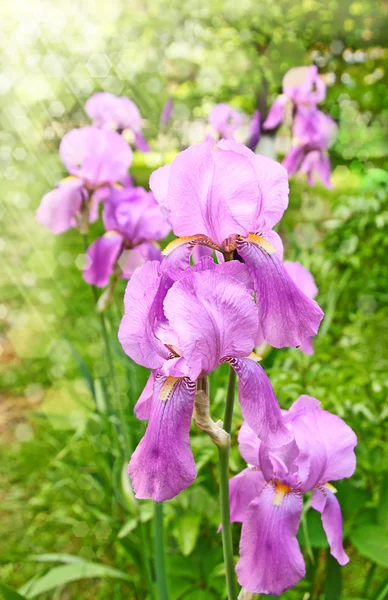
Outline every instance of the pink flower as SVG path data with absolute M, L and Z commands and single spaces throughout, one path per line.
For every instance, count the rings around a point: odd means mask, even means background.
M 240 584 L 249 592 L 279 595 L 297 583 L 305 575 L 305 566 L 296 536 L 302 513 L 302 494 L 312 490 L 311 507 L 320 513 L 332 554 L 342 566 L 349 561 L 342 544 L 342 518 L 339 504 L 335 496 L 335 489 L 330 482 L 352 476 L 356 462 L 354 451 L 357 441 L 355 434 L 340 418 L 320 408 L 320 401 L 308 396 L 301 396 L 283 416 L 284 423 L 293 435 L 293 441 L 281 447 L 269 449 L 245 422 L 239 432 L 239 445 L 241 453 L 249 467 L 230 480 L 231 520 L 243 522 L 240 544 L 240 559 L 237 565 L 237 572 Z
M 59 153 L 62 161 L 71 176 L 61 182 L 58 187 L 45 195 L 36 213 L 37 221 L 43 225 L 53 233 L 59 234 L 76 225 L 76 217 L 82 217 L 89 221 L 94 221 L 97 217 L 98 199 L 93 197 L 93 192 L 106 186 L 110 186 L 117 181 L 127 176 L 127 172 L 132 160 L 132 151 L 123 138 L 114 131 L 98 129 L 92 126 L 73 130 L 66 134 L 60 144 Z
M 209 122 L 217 134 L 220 138 L 233 139 L 236 131 L 241 123 L 241 115 L 227 103 L 221 103 L 215 105 L 209 116 Z
M 173 254 L 180 245 L 203 244 L 246 263 L 251 276 L 259 307 L 259 331 L 267 342 L 276 347 L 299 346 L 303 340 L 316 334 L 323 314 L 317 304 L 303 293 L 294 283 L 282 265 L 282 244 L 279 236 L 271 229 L 280 219 L 288 204 L 288 183 L 286 171 L 276 162 L 263 156 L 256 155 L 243 145 L 231 140 L 223 140 L 215 146 L 211 139 L 180 152 L 171 164 L 160 168 L 151 175 L 150 186 L 169 221 L 175 234 L 183 238 L 172 243 L 166 251 Z

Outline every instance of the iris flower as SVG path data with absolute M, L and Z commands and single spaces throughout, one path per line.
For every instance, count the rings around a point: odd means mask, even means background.
M 326 85 L 320 77 L 316 66 L 312 65 L 308 67 L 296 67 L 289 70 L 285 75 L 283 79 L 283 92 L 274 102 L 263 124 L 263 129 L 273 129 L 279 126 L 285 119 L 287 105 L 291 105 L 297 111 L 301 106 L 309 107 L 313 107 L 324 100 L 326 95 Z
M 91 126 L 72 130 L 63 137 L 59 149 L 60 157 L 70 176 L 59 183 L 57 188 L 45 194 L 36 213 L 37 221 L 43 225 L 54 234 L 59 234 L 75 226 L 86 228 L 86 223 L 95 221 L 98 216 L 98 198 L 94 196 L 94 192 L 110 187 L 120 180 L 126 177 L 132 158 L 132 151 L 123 138 L 116 132 L 109 130 L 101 130 Z
M 252 279 L 258 308 L 259 330 L 262 338 L 276 348 L 287 346 L 298 347 L 306 339 L 316 335 L 323 313 L 315 301 L 305 295 L 295 284 L 282 264 L 282 241 L 272 228 L 281 218 L 288 204 L 288 182 L 286 170 L 276 162 L 263 156 L 256 155 L 243 145 L 231 140 L 222 140 L 215 146 L 213 140 L 207 140 L 201 144 L 195 145 L 180 153 L 171 164 L 160 168 L 151 175 L 150 186 L 164 213 L 168 218 L 174 233 L 181 237 L 170 244 L 165 252 L 173 257 L 180 247 L 192 243 L 204 245 L 221 252 L 228 259 L 232 258 L 245 263 Z
M 97 92 L 86 101 L 85 108 L 86 112 L 91 119 L 96 127 L 103 128 L 114 129 L 120 133 L 124 130 L 130 130 L 134 136 L 134 144 L 137 149 L 143 152 L 149 152 L 149 147 L 145 139 L 141 130 L 143 123 L 139 110 L 135 103 L 127 97 L 118 97 L 108 92 Z
M 148 419 L 148 427 L 129 464 L 129 472 L 137 498 L 153 498 L 156 502 L 172 498 L 192 483 L 196 476 L 196 469 L 189 441 L 190 426 L 193 413 L 197 380 L 206 376 L 226 361 L 234 368 L 239 378 L 238 395 L 244 418 L 269 446 L 280 446 L 289 442 L 291 436 L 283 423 L 281 413 L 268 378 L 252 353 L 258 332 L 258 308 L 252 297 L 252 283 L 248 268 L 238 260 L 216 265 L 211 257 L 205 257 L 192 267 L 188 266 L 186 249 L 181 247 L 179 251 L 180 259 L 168 257 L 161 263 L 156 261 L 147 262 L 134 273 L 127 285 L 124 301 L 125 311 L 119 330 L 119 339 L 125 352 L 136 362 L 152 370 L 150 378 L 135 408 L 136 415 L 141 419 Z
M 239 112 L 226 103 L 219 103 L 214 106 L 209 116 L 209 123 L 220 138 L 233 139 L 235 134 L 241 123 L 241 116 Z
M 331 174 L 331 165 L 327 150 L 337 132 L 337 125 L 333 119 L 316 108 L 301 107 L 296 114 L 294 121 L 292 130 L 293 138 L 293 144 L 283 161 L 283 165 L 288 171 L 289 175 L 293 175 L 298 172 L 307 174 L 307 181 L 309 185 L 314 185 L 315 181 L 315 173 L 318 175 L 323 185 L 328 188 L 332 187 L 330 178 Z
M 283 411 L 283 422 L 294 438 L 292 442 L 279 448 L 269 448 L 245 422 L 239 433 L 239 447 L 241 454 L 248 464 L 248 468 L 230 480 L 231 520 L 243 523 L 240 544 L 240 559 L 237 565 L 237 575 L 240 583 L 248 592 L 279 595 L 297 583 L 305 575 L 305 565 L 296 537 L 302 514 L 302 494 L 312 490 L 311 507 L 322 514 L 322 522 L 329 544 L 331 553 L 342 566 L 349 560 L 343 548 L 341 510 L 335 494 L 336 490 L 330 482 L 349 477 L 353 474 L 356 462 L 354 451 L 357 441 L 356 435 L 340 418 L 320 408 L 320 402 L 313 397 L 302 395 L 292 406 L 289 411 Z
M 170 226 L 161 213 L 160 208 L 152 193 L 141 187 L 134 187 L 130 186 L 121 190 L 113 189 L 108 198 L 105 199 L 102 217 L 106 233 L 93 242 L 86 252 L 90 260 L 90 266 L 83 272 L 84 279 L 90 284 L 102 287 L 107 285 L 115 267 L 119 260 L 123 277 L 130 277 L 136 268 L 148 260 L 161 259 L 161 254 L 159 248 L 154 242 L 163 239 L 170 232 Z

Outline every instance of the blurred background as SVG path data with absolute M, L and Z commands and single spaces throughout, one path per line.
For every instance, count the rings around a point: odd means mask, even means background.
M 352 479 L 337 486 L 344 517 L 345 547 L 352 561 L 341 570 L 329 555 L 319 516 L 306 508 L 299 537 L 308 566 L 306 579 L 281 597 L 290 600 L 383 600 L 388 597 L 388 404 L 388 282 L 387 122 L 387 53 L 385 42 L 388 20 L 387 6 L 376 0 L 231 0 L 73 1 L 14 0 L 0 4 L 1 54 L 0 87 L 0 267 L 0 422 L 2 459 L 0 463 L 0 579 L 5 600 L 21 598 L 119 600 L 151 598 L 147 578 L 152 581 L 153 502 L 135 502 L 127 479 L 124 453 L 112 443 L 104 415 L 104 386 L 110 385 L 93 295 L 81 276 L 85 247 L 76 229 L 55 237 L 35 222 L 34 214 L 42 196 L 66 174 L 58 156 L 58 143 L 68 130 L 89 123 L 83 108 L 87 98 L 99 89 L 132 98 L 140 108 L 151 153 L 136 153 L 131 173 L 137 183 L 146 186 L 151 171 L 173 157 L 181 147 L 204 139 L 209 111 L 217 102 L 228 102 L 243 114 L 242 137 L 256 108 L 264 116 L 281 89 L 282 76 L 291 67 L 316 63 L 329 88 L 323 109 L 339 122 L 339 132 L 331 151 L 334 190 L 308 186 L 301 180 L 291 180 L 290 206 L 280 226 L 288 260 L 298 260 L 313 273 L 319 290 L 317 299 L 326 314 L 311 357 L 292 349 L 272 350 L 263 361 L 282 407 L 287 408 L 301 393 L 316 396 L 325 408 L 342 416 L 358 435 L 358 467 Z M 217 452 L 210 439 L 194 429 L 191 437 L 199 474 L 195 484 L 165 505 L 167 569 L 171 600 L 205 600 L 225 597 L 217 495 Z M 118 401 L 124 406 L 131 445 L 139 440 L 145 427 L 133 417 L 133 408 L 148 374 L 126 358 L 116 340 L 125 282 L 121 280 L 111 310 L 109 336 L 115 363 Z M 227 372 L 221 368 L 211 379 L 213 417 L 221 417 Z M 166 99 L 173 99 L 173 115 L 168 129 L 161 131 L 158 123 Z M 232 452 L 231 475 L 244 465 L 236 449 Z M 9 588 L 19 589 L 20 596 L 12 595 Z M 238 554 L 238 525 L 234 534 Z M 237 414 L 236 432 L 242 417 Z

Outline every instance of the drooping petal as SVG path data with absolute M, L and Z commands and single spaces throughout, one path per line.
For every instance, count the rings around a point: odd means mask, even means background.
M 160 249 L 157 244 L 154 244 L 150 242 L 145 242 L 139 245 L 134 248 L 126 250 L 123 252 L 118 262 L 122 271 L 121 277 L 127 279 L 132 276 L 136 269 L 148 261 L 162 261 L 162 255 Z
M 276 256 L 268 254 L 264 249 L 257 245 L 243 240 L 237 240 L 237 251 L 244 260 L 252 276 L 258 305 L 261 330 L 265 340 L 273 346 L 278 348 L 287 346 L 298 347 L 304 339 L 316 335 L 320 323 L 323 317 L 323 312 L 315 301 L 309 298 L 295 285 L 282 264 Z
M 87 250 L 87 255 L 90 261 L 90 265 L 83 272 L 83 277 L 86 282 L 97 287 L 105 287 L 109 282 L 115 264 L 119 256 L 122 246 L 124 240 L 122 236 L 113 230 L 96 239 Z
M 150 419 L 152 404 L 153 392 L 155 380 L 155 372 L 151 371 L 150 375 L 144 388 L 134 408 L 135 416 L 140 420 L 148 420 Z
M 288 101 L 287 95 L 281 94 L 277 98 L 272 105 L 266 118 L 263 124 L 263 129 L 273 129 L 279 126 L 284 119 L 285 111 L 285 107 Z
M 261 118 L 260 111 L 255 111 L 249 126 L 248 135 L 248 139 L 246 143 L 247 147 L 251 150 L 254 151 L 260 139 L 260 128 Z
M 196 467 L 190 447 L 189 434 L 196 390 L 196 385 L 191 380 L 157 376 L 155 383 L 149 420 L 146 432 L 132 456 L 128 469 L 137 498 L 142 499 L 152 498 L 159 503 L 172 498 L 192 483 L 196 476 Z
M 342 516 L 339 502 L 331 490 L 325 487 L 314 489 L 311 499 L 311 507 L 321 513 L 322 517 L 322 522 L 330 547 L 331 554 L 336 558 L 340 565 L 344 565 L 349 562 L 349 558 L 346 554 L 343 548 L 342 531 Z
M 83 183 L 80 179 L 75 179 L 61 184 L 55 189 L 45 194 L 42 199 L 41 203 L 36 212 L 36 220 L 54 234 L 58 234 L 62 233 L 70 228 L 74 225 L 74 218 L 80 209 L 82 202 L 82 189 Z
M 168 190 L 168 199 L 169 217 L 174 233 L 178 236 L 201 234 L 208 236 L 220 246 L 228 236 L 238 233 L 246 235 L 251 231 L 252 221 L 260 206 L 260 194 L 255 173 L 249 161 L 240 153 L 214 149 L 213 140 L 207 140 L 201 144 L 195 145 L 180 153 L 172 162 Z
M 239 583 L 247 590 L 254 593 L 258 593 L 279 595 L 297 583 L 305 575 L 305 565 L 296 536 L 300 521 L 302 510 L 302 498 L 297 492 L 291 491 L 285 486 L 270 483 L 264 487 L 259 497 L 249 505 L 243 523 L 240 544 L 240 559 L 236 567 Z
M 249 425 L 245 422 L 243 422 L 238 435 L 239 452 L 248 465 L 259 466 L 259 453 L 261 442 L 258 436 Z
M 135 131 L 135 147 L 142 152 L 146 152 L 144 153 L 150 152 L 150 148 L 142 132 L 141 131 L 137 131 L 136 133 Z
M 245 146 L 232 140 L 221 140 L 217 145 L 219 148 L 243 155 L 248 159 L 255 171 L 257 179 L 257 184 L 259 188 L 262 202 L 257 204 L 257 210 L 251 223 L 250 232 L 269 230 L 281 219 L 288 205 L 289 190 L 288 177 L 286 169 L 276 161 L 262 155 L 255 154 Z
M 160 263 L 156 261 L 150 261 L 141 266 L 132 276 L 127 285 L 124 298 L 125 311 L 119 329 L 118 336 L 125 353 L 138 363 L 149 368 L 159 368 L 168 357 L 168 352 L 165 346 L 156 336 L 155 331 L 158 320 L 163 320 L 163 300 L 166 293 L 165 281 L 160 273 Z
M 59 150 L 60 156 L 69 173 L 82 179 L 94 187 L 106 183 L 118 181 L 126 175 L 132 160 L 132 151 L 124 139 L 117 132 L 107 129 L 101 129 L 91 126 L 72 130 L 63 137 Z
M 262 474 L 259 470 L 251 469 L 244 469 L 242 472 L 229 480 L 230 508 L 230 518 L 231 522 L 243 522 L 249 505 L 254 499 L 258 497 L 263 488 L 266 483 Z
M 302 341 L 299 347 L 299 350 L 303 353 L 307 355 L 312 355 L 314 354 L 313 339 L 314 338 L 310 337 L 303 340 Z
M 290 433 L 284 425 L 282 416 L 279 405 L 270 382 L 263 368 L 256 362 L 249 358 L 229 358 L 228 361 L 237 373 L 239 379 L 238 386 L 238 398 L 241 405 L 243 417 L 247 423 L 267 446 L 281 446 L 289 442 L 292 437 Z
M 298 170 L 303 159 L 305 155 L 306 151 L 305 147 L 300 145 L 296 145 L 291 147 L 291 148 L 285 157 L 282 162 L 282 166 L 287 170 L 289 175 L 294 175 Z
M 304 294 L 310 298 L 315 298 L 318 292 L 318 290 L 313 276 L 308 269 L 306 269 L 300 262 L 285 261 L 283 265 L 289 275 L 294 282 L 304 293 Z
M 253 299 L 245 285 L 230 275 L 224 275 L 224 265 L 214 265 L 212 269 L 201 272 L 193 271 L 175 283 L 167 293 L 164 303 L 164 311 L 172 329 L 177 335 L 180 348 L 189 365 L 189 375 L 191 379 L 196 380 L 202 372 L 207 374 L 214 370 L 221 360 L 228 356 L 241 357 L 249 355 L 253 347 L 258 323 L 257 310 Z
M 314 172 L 316 172 L 324 186 L 329 189 L 333 188 L 331 180 L 331 164 L 328 155 L 320 151 L 312 151 L 307 154 L 300 167 L 300 173 L 307 173 L 307 177 L 311 179 L 311 184 L 308 178 L 308 182 L 311 186 L 314 184 Z
M 355 469 L 356 461 L 354 450 L 357 443 L 357 438 L 352 429 L 340 418 L 320 408 L 320 402 L 309 396 L 303 395 L 291 406 L 288 416 L 299 452 L 296 462 L 299 468 L 299 473 L 302 483 L 302 491 L 310 490 L 317 484 L 324 484 L 328 481 L 339 480 L 352 475 Z

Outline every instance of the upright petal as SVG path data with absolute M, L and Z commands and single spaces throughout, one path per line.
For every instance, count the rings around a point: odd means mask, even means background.
M 274 102 L 271 107 L 267 116 L 263 124 L 263 129 L 273 129 L 279 126 L 284 119 L 285 111 L 285 107 L 288 101 L 287 95 L 281 94 Z
M 157 376 L 155 383 L 150 416 L 146 432 L 132 456 L 128 469 L 137 498 L 142 499 L 152 498 L 159 503 L 172 498 L 192 483 L 196 476 L 196 467 L 190 447 L 189 435 L 196 390 L 196 385 L 191 380 Z
M 60 156 L 69 173 L 82 179 L 94 187 L 106 183 L 118 181 L 126 175 L 132 160 L 132 151 L 124 139 L 114 131 L 106 129 L 101 129 L 91 126 L 72 130 L 63 137 L 59 150 Z
M 252 221 L 260 206 L 260 194 L 255 173 L 249 161 L 240 153 L 214 149 L 212 139 L 201 144 L 192 146 L 178 155 L 172 163 L 168 191 L 168 207 L 170 211 L 169 219 L 177 236 L 200 234 L 206 235 L 220 246 L 228 236 L 238 233 L 246 235 L 251 231 Z
M 302 481 L 302 490 L 306 491 L 311 489 L 316 485 L 349 477 L 354 473 L 356 462 L 354 451 L 357 442 L 357 438 L 352 429 L 340 418 L 320 408 L 320 402 L 311 396 L 302 395 L 291 407 L 287 419 L 291 426 L 300 453 L 296 461 L 299 468 L 299 474 Z
M 157 260 L 146 263 L 133 274 L 127 285 L 124 298 L 125 311 L 119 329 L 118 336 L 125 353 L 138 363 L 149 368 L 159 368 L 168 357 L 168 350 L 156 336 L 155 331 L 158 320 L 163 320 L 163 300 L 166 293 L 166 286 L 164 278 L 160 273 L 160 264 Z
M 240 544 L 240 559 L 236 567 L 239 583 L 247 590 L 254 593 L 279 595 L 297 583 L 305 575 L 305 565 L 296 536 L 300 521 L 302 510 L 302 500 L 301 495 L 284 486 L 271 483 L 264 487 L 259 497 L 249 505 L 243 523 Z
M 83 271 L 83 277 L 86 282 L 97 287 L 105 287 L 109 282 L 115 264 L 120 254 L 124 239 L 118 232 L 113 231 L 105 233 L 102 237 L 97 238 L 87 250 L 87 255 L 90 261 L 90 266 Z
M 273 255 L 268 254 L 264 249 L 257 245 L 243 240 L 237 240 L 237 250 L 244 260 L 251 274 L 254 284 L 259 311 L 260 325 L 265 340 L 273 346 L 278 348 L 287 346 L 298 347 L 304 339 L 316 335 L 320 323 L 323 317 L 323 312 L 315 301 L 309 298 L 296 286 L 280 261 Z
M 172 330 L 176 333 L 182 353 L 189 365 L 189 375 L 193 380 L 198 378 L 201 373 L 211 373 L 223 358 L 229 356 L 241 357 L 249 355 L 254 345 L 258 319 L 255 303 L 246 286 L 230 275 L 224 275 L 224 265 L 213 265 L 212 269 L 200 272 L 192 271 L 175 283 L 167 293 L 164 303 L 164 311 Z
M 336 558 L 340 565 L 344 565 L 349 562 L 349 558 L 346 554 L 343 548 L 342 531 L 342 516 L 340 506 L 337 499 L 333 493 L 325 487 L 314 489 L 311 499 L 311 507 L 321 513 L 322 517 L 322 522 L 330 547 L 331 554 Z
M 169 214 L 168 201 L 168 188 L 170 179 L 171 171 L 171 165 L 167 164 L 159 168 L 152 173 L 150 177 L 149 184 L 150 188 L 154 195 L 161 208 L 163 215 L 168 218 Z
M 276 161 L 262 155 L 255 154 L 245 146 L 232 140 L 221 140 L 217 145 L 219 148 L 243 155 L 248 159 L 255 171 L 257 179 L 257 184 L 260 190 L 261 202 L 257 204 L 257 210 L 251 223 L 250 232 L 269 230 L 281 219 L 288 205 L 289 190 L 288 177 L 286 169 Z
M 271 384 L 265 372 L 257 362 L 248 358 L 241 358 L 239 359 L 229 358 L 228 361 L 237 373 L 239 379 L 238 386 L 238 398 L 241 405 L 243 417 L 247 423 L 267 446 L 281 446 L 291 441 L 292 437 L 283 422 L 283 417 Z
M 230 518 L 231 522 L 243 522 L 249 505 L 254 499 L 258 497 L 263 488 L 266 483 L 262 474 L 259 470 L 251 469 L 244 469 L 242 472 L 229 480 L 230 508 Z
M 219 135 L 220 137 L 227 138 L 233 138 L 234 135 L 241 123 L 241 117 L 239 112 L 234 109 L 227 103 L 221 103 L 215 105 L 209 116 L 209 122 Z
M 36 212 L 36 220 L 54 234 L 58 234 L 62 233 L 70 228 L 74 225 L 74 218 L 80 209 L 82 202 L 82 191 L 83 181 L 76 179 L 61 184 L 55 189 L 45 194 L 43 197 L 40 205 Z

